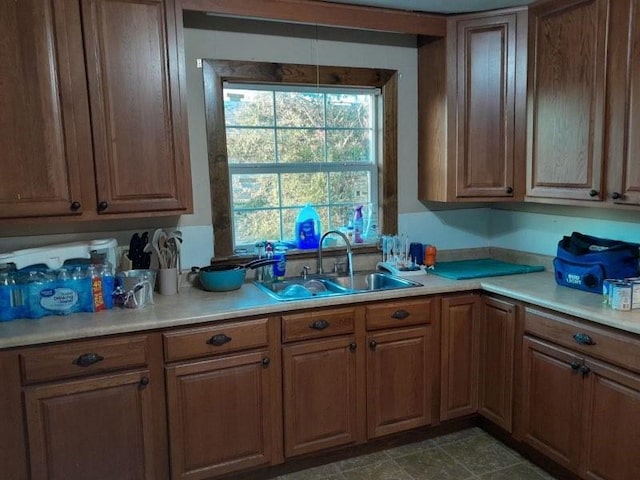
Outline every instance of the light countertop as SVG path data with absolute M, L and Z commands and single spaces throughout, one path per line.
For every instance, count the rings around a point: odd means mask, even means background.
M 410 277 L 414 281 L 422 283 L 423 287 L 296 301 L 278 302 L 251 283 L 245 283 L 239 290 L 221 293 L 203 291 L 197 288 L 186 288 L 176 295 L 168 296 L 154 295 L 154 304 L 141 309 L 116 309 L 97 313 L 80 313 L 67 316 L 50 316 L 35 320 L 23 319 L 0 323 L 0 349 L 106 335 L 151 330 L 252 316 L 277 314 L 316 307 L 335 306 L 427 295 L 478 290 L 494 293 L 634 333 L 640 334 L 640 310 L 629 312 L 617 311 L 603 305 L 602 296 L 556 285 L 552 274 L 548 272 L 535 273 L 468 280 L 450 280 L 430 274 Z

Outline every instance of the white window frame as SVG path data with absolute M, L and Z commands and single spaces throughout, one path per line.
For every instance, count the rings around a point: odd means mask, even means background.
M 253 126 L 225 124 L 225 128 L 242 129 L 260 129 L 273 131 L 276 156 L 273 163 L 228 163 L 229 185 L 233 184 L 233 175 L 305 173 L 363 172 L 369 173 L 369 202 L 376 212 L 380 203 L 378 182 L 380 158 L 379 143 L 380 127 L 379 123 L 382 101 L 380 88 L 372 87 L 365 88 L 351 87 L 317 86 L 282 84 L 266 84 L 223 82 L 223 89 L 234 89 L 259 90 L 273 92 L 292 92 L 332 94 L 362 94 L 373 95 L 370 116 L 371 127 L 361 129 L 370 131 L 369 145 L 371 162 L 327 162 L 327 135 L 324 135 L 325 146 L 324 151 L 325 157 L 322 162 L 306 163 L 278 162 L 278 131 L 293 129 L 298 130 L 306 127 L 277 126 L 276 116 L 277 112 L 275 98 L 273 102 L 274 125 L 266 126 Z M 234 250 L 251 252 L 255 242 L 250 244 L 236 244 L 235 211 L 286 210 L 299 210 L 302 206 L 283 206 L 282 189 L 278 190 L 278 206 L 258 208 L 236 208 L 233 204 L 233 195 L 231 191 L 231 210 Z M 311 204 L 315 207 L 334 207 L 355 206 L 352 202 L 328 203 Z M 318 127 L 307 127 L 311 130 L 322 130 L 326 132 L 340 130 L 340 127 L 329 127 L 325 125 Z M 288 240 L 282 220 L 281 214 L 279 229 L 283 240 Z M 343 225 L 328 225 L 323 229 L 336 228 Z M 326 96 L 323 105 L 326 120 Z M 254 239 L 258 241 L 279 239 Z

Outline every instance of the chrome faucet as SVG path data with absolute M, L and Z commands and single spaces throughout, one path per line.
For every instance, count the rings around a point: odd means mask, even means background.
M 341 237 L 344 241 L 346 245 L 347 253 L 347 272 L 352 276 L 354 272 L 353 266 L 352 251 L 351 245 L 347 236 L 343 233 L 337 230 L 330 230 L 323 234 L 320 240 L 318 248 L 317 265 L 317 274 L 323 274 L 322 255 L 322 248 L 323 242 L 326 237 L 331 234 L 335 234 Z

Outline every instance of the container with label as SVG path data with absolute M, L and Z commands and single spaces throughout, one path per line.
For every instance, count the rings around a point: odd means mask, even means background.
M 273 258 L 279 262 L 274 264 L 273 265 L 273 275 L 275 279 L 280 280 L 284 279 L 286 271 L 286 247 L 277 246 L 274 251 Z
M 300 212 L 297 217 L 295 229 L 295 237 L 297 249 L 317 249 L 319 245 L 321 234 L 321 226 L 320 219 L 315 209 L 308 203 Z
M 611 283 L 611 307 L 616 310 L 621 310 L 626 311 L 631 310 L 632 294 L 632 283 L 622 281 L 622 282 Z

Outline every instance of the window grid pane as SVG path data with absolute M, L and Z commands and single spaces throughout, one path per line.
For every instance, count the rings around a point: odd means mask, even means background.
M 249 246 L 260 240 L 294 240 L 295 220 L 300 209 L 307 203 L 313 203 L 321 219 L 323 231 L 344 227 L 353 216 L 353 206 L 364 205 L 365 229 L 369 218 L 377 216 L 377 158 L 374 118 L 376 118 L 374 93 L 359 93 L 303 92 L 265 91 L 263 85 L 259 91 L 251 91 L 243 96 L 244 88 L 234 88 L 232 93 L 237 98 L 246 98 L 243 111 L 235 104 L 228 102 L 235 109 L 232 115 L 227 115 L 227 101 L 224 102 L 229 155 L 229 169 L 232 187 L 232 205 L 235 246 Z M 251 104 L 259 106 L 259 112 L 251 112 L 247 110 Z M 248 120 L 252 116 L 256 121 L 254 126 Z M 271 109 L 273 120 L 267 110 L 266 103 Z

